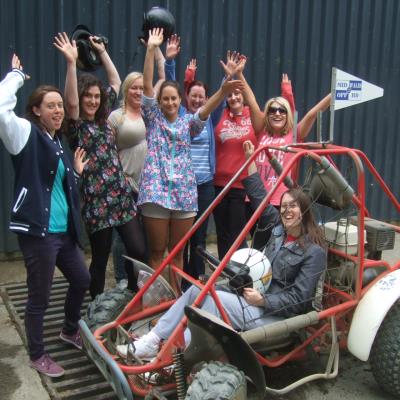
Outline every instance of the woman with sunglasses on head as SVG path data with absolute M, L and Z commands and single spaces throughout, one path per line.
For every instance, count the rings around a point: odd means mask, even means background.
M 259 219 L 259 225 L 272 233 L 270 240 L 265 245 L 264 253 L 271 263 L 272 276 L 267 285 L 263 284 L 259 290 L 248 287 L 244 288 L 242 296 L 226 290 L 217 290 L 218 297 L 234 329 L 244 331 L 302 314 L 312 310 L 317 287 L 327 264 L 327 253 L 322 231 L 315 221 L 311 209 L 311 199 L 300 189 L 296 188 L 285 191 L 280 199 L 279 210 L 270 204 L 266 207 Z M 162 341 L 167 340 L 183 318 L 185 305 L 192 305 L 201 290 L 192 285 L 158 321 L 154 328 L 148 333 L 132 343 L 117 346 L 118 353 L 125 357 L 131 352 L 141 359 L 151 359 L 157 356 Z M 250 164 L 243 183 L 253 210 L 257 209 L 267 194 L 254 162 Z M 201 306 L 203 310 L 220 317 L 220 312 L 211 296 L 206 296 Z M 254 144 L 250 141 L 245 141 L 243 145 L 244 154 L 247 159 L 254 153 Z M 190 333 L 187 328 L 185 332 L 186 345 L 190 342 Z
M 227 92 L 241 86 L 243 82 L 226 80 L 219 90 L 194 114 L 187 113 L 182 116 L 179 111 L 182 98 L 179 87 L 176 81 L 165 81 L 161 86 L 158 98 L 154 100 L 153 82 L 154 56 L 155 50 L 163 43 L 163 30 L 158 28 L 150 31 L 145 59 L 143 80 L 144 86 L 142 105 L 142 113 L 147 130 L 146 135 L 148 150 L 140 183 L 138 204 L 141 205 L 145 229 L 148 237 L 149 251 L 149 263 L 151 267 L 156 268 L 161 264 L 166 250 L 172 250 L 192 226 L 197 210 L 197 196 L 195 176 L 192 167 L 190 149 L 190 137 L 199 134 L 203 129 L 209 115 L 223 99 Z M 172 261 L 177 268 L 183 269 L 183 248 Z M 180 293 L 180 282 L 176 281 L 170 269 L 170 282 L 176 292 Z
M 28 77 L 24 73 L 19 58 L 14 54 L 12 58 L 12 70 L 0 84 L 0 137 L 11 156 L 15 172 L 14 199 L 10 222 L 10 230 L 17 234 L 19 246 L 23 255 L 27 274 L 28 299 L 26 305 L 24 321 L 28 345 L 31 367 L 50 377 L 58 377 L 64 375 L 64 369 L 46 354 L 43 341 L 43 320 L 49 301 L 55 266 L 59 268 L 69 283 L 64 305 L 65 315 L 64 323 L 60 333 L 60 339 L 82 350 L 82 342 L 79 332 L 78 322 L 80 318 L 80 311 L 86 290 L 89 286 L 90 277 L 85 264 L 80 242 L 79 198 L 74 175 L 74 168 L 79 174 L 85 165 L 83 158 L 85 154 L 82 149 L 76 149 L 74 165 L 64 150 L 61 141 L 61 130 L 64 119 L 64 105 L 61 92 L 53 86 L 43 85 L 36 88 L 28 99 L 25 118 L 18 118 L 13 111 L 17 102 L 16 93 Z
M 96 37 L 89 37 L 91 45 L 99 55 L 107 74 L 109 85 L 105 88 L 100 80 L 94 75 L 83 73 L 77 76 L 76 65 L 78 57 L 78 51 L 75 41 L 70 41 L 66 33 L 59 33 L 55 40 L 54 46 L 65 56 L 67 64 L 65 91 L 66 109 L 70 118 L 68 134 L 73 148 L 81 147 L 87 152 L 88 162 L 82 174 L 81 183 L 82 199 L 83 203 L 82 216 L 87 228 L 92 254 L 92 259 L 89 270 L 91 275 L 90 294 L 93 299 L 104 290 L 105 282 L 105 273 L 112 242 L 112 230 L 116 228 L 124 243 L 128 255 L 139 260 L 143 260 L 145 252 L 145 242 L 141 227 L 136 214 L 136 207 L 131 188 L 124 174 L 119 158 L 114 134 L 110 126 L 107 122 L 107 118 L 119 92 L 120 84 L 120 79 L 117 71 L 103 44 L 96 41 Z M 130 262 L 126 261 L 125 266 L 128 277 L 128 289 L 133 291 L 137 289 L 137 280 Z
M 326 110 L 330 104 L 331 94 L 326 96 L 312 108 L 311 108 L 297 125 L 297 136 L 295 141 L 293 137 L 293 130 L 294 120 L 293 116 L 294 108 L 293 104 L 283 97 L 276 97 L 269 99 L 266 103 L 263 111 L 260 110 L 254 94 L 244 77 L 243 71 L 246 60 L 244 59 L 237 71 L 237 75 L 245 84 L 245 88 L 244 93 L 246 101 L 250 108 L 251 121 L 255 131 L 258 136 L 259 146 L 268 145 L 279 147 L 283 147 L 291 144 L 295 142 L 299 143 L 304 141 L 310 132 L 313 125 L 317 117 L 318 112 Z M 261 152 L 256 161 L 258 170 L 268 192 L 271 190 L 278 178 L 277 174 L 269 162 L 265 154 Z M 293 153 L 272 150 L 271 155 L 275 157 L 282 166 L 284 168 L 293 156 Z M 271 198 L 271 204 L 278 206 L 282 193 L 287 189 L 283 182 L 276 190 Z M 285 74 L 282 79 L 290 83 L 290 82 Z M 295 178 L 296 172 L 291 175 Z

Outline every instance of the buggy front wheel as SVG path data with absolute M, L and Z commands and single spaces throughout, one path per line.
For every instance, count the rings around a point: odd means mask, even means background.
M 247 385 L 244 373 L 232 365 L 216 361 L 205 364 L 199 372 L 195 376 L 187 392 L 185 399 L 190 400 L 243 400 L 247 399 Z

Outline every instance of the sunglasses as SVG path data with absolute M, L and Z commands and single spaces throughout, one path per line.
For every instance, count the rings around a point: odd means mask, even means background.
M 280 114 L 284 114 L 285 116 L 287 114 L 287 110 L 281 107 L 269 107 L 268 112 L 268 114 L 275 114 L 279 111 Z

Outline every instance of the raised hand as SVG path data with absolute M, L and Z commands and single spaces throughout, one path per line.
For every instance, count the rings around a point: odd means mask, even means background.
M 240 61 L 240 57 L 241 57 L 240 53 L 235 51 L 231 52 L 229 49 L 227 52 L 226 60 L 226 64 L 221 60 L 220 62 L 225 72 L 226 76 L 228 76 L 232 77 L 235 75 L 237 66 Z
M 99 55 L 106 51 L 105 45 L 101 40 L 99 43 L 99 37 L 95 36 L 90 36 L 89 39 L 90 42 L 92 47 L 96 50 Z
M 159 47 L 163 42 L 163 28 L 155 28 L 149 31 L 149 37 L 147 43 L 147 48 L 150 49 L 154 49 L 155 47 Z
M 78 50 L 76 44 L 74 40 L 71 42 L 68 36 L 65 32 L 61 33 L 57 33 L 59 34 L 54 38 L 55 42 L 53 43 L 56 48 L 61 52 L 63 53 L 65 58 L 66 58 L 67 63 L 75 63 L 78 57 Z
M 171 60 L 173 59 L 179 54 L 180 50 L 180 38 L 178 35 L 174 34 L 167 40 L 167 43 L 165 52 L 165 56 L 167 60 Z
M 228 95 L 227 94 L 232 92 L 235 90 L 243 90 L 244 88 L 244 82 L 241 80 L 237 80 L 225 79 L 225 80 L 221 86 L 221 89 L 224 95 Z
M 246 159 L 246 160 L 250 158 L 253 154 L 255 149 L 254 144 L 249 140 L 248 140 L 243 143 L 243 149 Z
M 85 167 L 89 160 L 90 159 L 83 161 L 86 155 L 86 151 L 82 148 L 78 147 L 77 148 L 74 153 L 74 163 L 73 161 L 75 171 L 80 175 L 81 175 Z
M 284 73 L 282 75 L 282 81 L 280 82 L 285 83 L 291 83 L 291 81 L 288 76 L 288 74 Z
M 30 76 L 24 73 L 23 69 L 23 67 L 18 56 L 14 53 L 12 57 L 11 64 L 12 69 L 17 69 L 22 72 L 23 72 L 25 76 L 25 80 L 30 79 Z
M 187 70 L 191 70 L 195 72 L 197 69 L 197 60 L 194 58 L 193 60 L 192 58 L 186 68 Z
M 236 75 L 242 73 L 245 67 L 247 61 L 247 57 L 243 55 L 240 55 L 239 62 L 238 62 L 236 67 L 234 71 Z

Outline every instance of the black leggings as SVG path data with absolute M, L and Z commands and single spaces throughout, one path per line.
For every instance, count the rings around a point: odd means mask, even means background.
M 227 252 L 243 229 L 246 224 L 246 204 L 245 202 L 246 194 L 244 189 L 232 188 L 230 190 L 214 210 L 214 215 L 217 237 L 218 256 L 221 261 Z M 219 194 L 224 188 L 216 186 L 215 189 L 215 196 L 219 196 Z M 244 239 L 239 248 L 246 248 L 247 244 Z
M 113 228 L 109 227 L 101 230 L 89 235 L 90 244 L 91 246 L 92 258 L 89 270 L 91 277 L 90 290 L 90 294 L 93 300 L 99 294 L 104 291 L 105 281 L 105 274 L 112 243 L 112 234 Z M 145 241 L 142 227 L 139 222 L 138 218 L 134 217 L 132 220 L 122 225 L 115 227 L 117 230 L 126 248 L 127 255 L 140 261 L 145 261 Z M 126 259 L 125 264 L 125 268 L 128 278 L 128 289 L 137 291 L 137 276 L 135 276 L 134 271 L 130 262 Z

